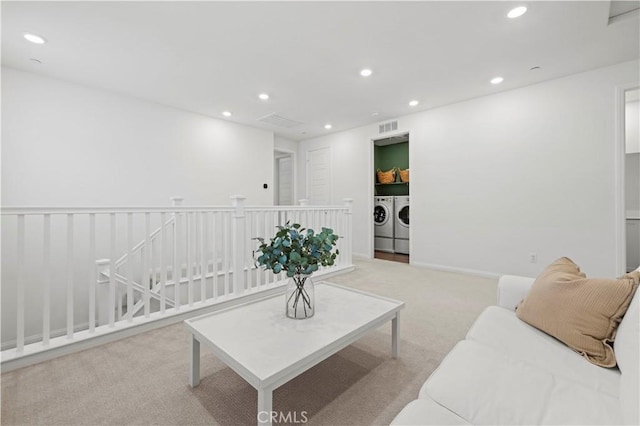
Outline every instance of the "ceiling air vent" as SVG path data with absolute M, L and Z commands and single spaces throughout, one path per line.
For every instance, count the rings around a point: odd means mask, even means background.
M 379 133 L 384 133 L 397 130 L 398 128 L 398 122 L 399 121 L 396 120 L 385 123 L 379 124 Z
M 275 113 L 271 113 L 267 115 L 257 119 L 257 121 L 264 123 L 269 124 L 273 126 L 284 128 L 293 128 L 302 125 L 303 123 L 290 119 L 281 116 Z

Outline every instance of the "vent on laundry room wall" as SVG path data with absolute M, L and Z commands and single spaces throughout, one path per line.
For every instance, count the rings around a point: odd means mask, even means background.
M 396 120 L 385 123 L 379 124 L 379 133 L 385 133 L 390 131 L 394 131 L 398 129 L 398 122 L 399 121 Z
M 287 128 L 293 128 L 302 125 L 303 123 L 281 116 L 275 113 L 271 113 L 257 119 L 257 121 L 268 124 L 278 127 Z

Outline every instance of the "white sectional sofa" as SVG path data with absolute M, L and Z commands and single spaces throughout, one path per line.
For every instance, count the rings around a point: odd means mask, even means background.
M 423 385 L 418 398 L 407 405 L 393 420 L 392 425 L 453 425 L 476 424 L 508 425 L 557 424 L 608 424 L 640 424 L 639 405 L 639 348 L 640 344 L 639 289 L 618 329 L 614 347 L 618 368 L 605 368 L 594 365 L 559 341 L 519 320 L 515 314 L 515 307 L 524 297 L 535 279 L 515 276 L 502 276 L 498 286 L 498 305 L 487 308 L 478 318 L 463 341 L 457 344 Z

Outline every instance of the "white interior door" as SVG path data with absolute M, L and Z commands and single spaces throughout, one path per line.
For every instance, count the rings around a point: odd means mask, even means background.
M 331 181 L 330 176 L 330 148 L 319 149 L 308 151 L 307 156 L 307 197 L 310 204 L 317 205 L 329 205 L 331 202 L 330 185 Z

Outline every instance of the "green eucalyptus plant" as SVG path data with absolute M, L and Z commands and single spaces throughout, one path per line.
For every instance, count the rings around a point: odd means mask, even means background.
M 338 248 L 333 252 L 339 238 L 332 229 L 323 227 L 320 233 L 315 233 L 314 229 L 304 229 L 300 224 L 287 222 L 284 226 L 276 226 L 278 230 L 273 238 L 267 243 L 264 238 L 254 238 L 260 242 L 257 252 L 262 254 L 256 258 L 257 264 L 271 270 L 275 273 L 286 271 L 288 278 L 300 274 L 311 274 L 319 269 L 319 266 L 332 266 L 339 252 Z
M 256 264 L 277 273 L 284 271 L 292 281 L 285 294 L 286 298 L 286 315 L 291 318 L 301 319 L 312 317 L 314 313 L 313 286 L 304 287 L 308 277 L 322 266 L 332 266 L 339 253 L 339 249 L 333 250 L 339 238 L 332 229 L 323 227 L 320 233 L 315 233 L 314 229 L 304 229 L 300 224 L 287 222 L 284 226 L 277 226 L 276 235 L 267 242 L 262 238 L 256 238 L 260 243 L 257 252 L 261 253 L 256 260 Z

